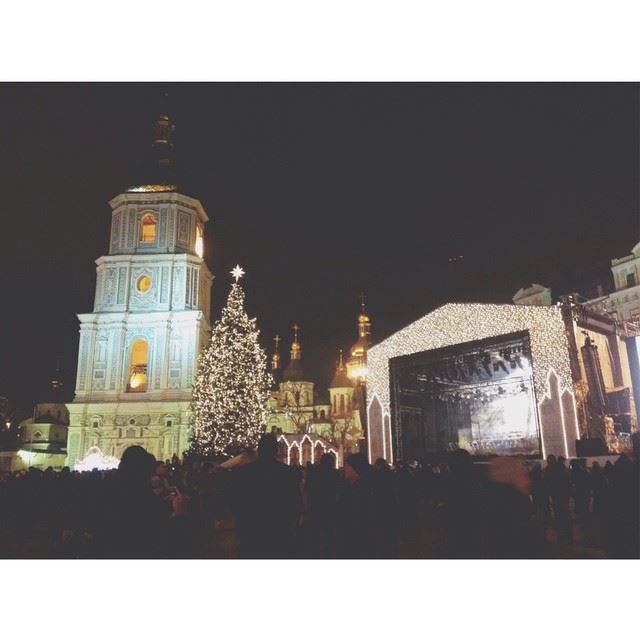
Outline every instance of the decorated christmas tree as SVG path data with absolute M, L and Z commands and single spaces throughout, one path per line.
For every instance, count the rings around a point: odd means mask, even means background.
M 198 363 L 198 371 L 194 385 L 192 405 L 193 415 L 191 452 L 202 455 L 233 454 L 246 447 L 255 446 L 262 431 L 267 411 L 268 390 L 271 383 L 271 377 L 267 370 L 267 357 L 258 342 L 259 332 L 256 328 L 256 320 L 248 317 L 244 309 L 244 292 L 238 281 L 244 272 L 238 265 L 231 273 L 235 279 L 220 320 L 216 322 L 212 330 L 210 342 L 201 354 Z

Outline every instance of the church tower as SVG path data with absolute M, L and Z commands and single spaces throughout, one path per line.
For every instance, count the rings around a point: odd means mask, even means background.
M 371 344 L 371 321 L 365 310 L 364 295 L 361 295 L 361 312 L 358 318 L 358 340 L 351 348 L 350 353 L 350 357 L 346 365 L 347 371 L 347 376 L 360 384 L 366 383 L 367 369 L 367 352 Z
M 294 339 L 291 346 L 289 363 L 283 372 L 283 382 L 280 386 L 281 390 L 285 393 L 286 402 L 288 406 L 293 407 L 296 411 L 300 411 L 302 407 L 308 407 L 312 408 L 314 400 L 314 383 L 308 380 L 302 364 L 302 359 L 301 355 L 302 349 L 298 336 L 299 326 L 295 324 L 293 325 L 294 335 Z
M 271 361 L 271 373 L 273 381 L 273 389 L 277 389 L 282 379 L 281 362 L 281 358 L 279 350 L 279 344 L 281 340 L 280 336 L 276 335 L 273 339 L 275 343 L 275 350 L 272 356 Z
M 110 201 L 112 217 L 109 253 L 97 259 L 97 280 L 93 312 L 80 314 L 80 341 L 75 397 L 68 405 L 70 417 L 67 447 L 67 465 L 72 468 L 85 457 L 90 448 L 97 447 L 104 456 L 118 459 L 129 445 L 141 445 L 158 459 L 168 459 L 175 455 L 181 456 L 188 447 L 188 432 L 192 386 L 199 351 L 206 342 L 210 328 L 211 289 L 213 278 L 203 259 L 203 233 L 208 217 L 200 202 L 178 192 L 172 175 L 173 127 L 168 116 L 161 116 L 154 124 L 152 172 L 140 184 L 131 187 Z
M 338 363 L 335 373 L 329 386 L 329 390 L 331 406 L 331 416 L 334 418 L 343 418 L 352 412 L 355 406 L 354 383 L 348 376 L 346 367 L 343 362 L 343 354 L 341 349 Z

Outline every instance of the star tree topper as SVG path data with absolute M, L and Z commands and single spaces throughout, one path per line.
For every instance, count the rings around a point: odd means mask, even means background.
M 240 278 L 245 274 L 244 270 L 239 266 L 241 265 L 236 265 L 236 266 L 230 273 L 234 277 L 236 284 Z

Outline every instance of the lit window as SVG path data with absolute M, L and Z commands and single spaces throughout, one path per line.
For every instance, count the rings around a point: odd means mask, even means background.
M 138 278 L 136 285 L 137 290 L 141 293 L 145 293 L 149 291 L 153 282 L 149 276 L 143 275 Z
M 127 392 L 145 392 L 147 387 L 148 343 L 144 340 L 136 340 L 133 344 L 131 348 L 130 366 L 129 375 L 127 386 Z
M 203 227 L 199 223 L 196 227 L 195 253 L 202 258 L 203 256 Z
M 142 219 L 141 223 L 140 236 L 140 241 L 143 243 L 155 243 L 156 239 L 156 217 L 152 214 L 146 214 Z

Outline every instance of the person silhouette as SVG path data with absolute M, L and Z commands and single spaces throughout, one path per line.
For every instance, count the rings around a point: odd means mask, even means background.
M 530 477 L 524 460 L 516 457 L 499 456 L 491 460 L 488 466 L 488 482 L 483 503 L 485 515 L 484 540 L 484 555 L 491 559 L 541 558 L 545 556 L 545 547 L 544 536 L 535 517 L 535 508 L 530 499 Z
M 373 493 L 373 513 L 375 529 L 375 553 L 377 558 L 397 558 L 399 553 L 398 540 L 398 505 L 394 474 L 385 458 L 378 458 L 374 465 L 374 471 L 372 475 Z
M 312 554 L 317 557 L 332 558 L 336 556 L 337 524 L 337 510 L 341 487 L 341 479 L 335 467 L 335 458 L 330 454 L 324 452 L 316 466 L 309 475 L 306 486 L 306 491 L 309 508 L 309 520 Z
M 98 534 L 98 555 L 111 558 L 156 558 L 164 556 L 165 530 L 166 524 L 171 515 L 171 508 L 166 502 L 159 500 L 153 492 L 151 480 L 155 465 L 155 459 L 143 447 L 136 445 L 127 448 L 123 453 L 116 475 L 107 492 L 101 525 Z
M 301 496 L 299 483 L 292 469 L 277 460 L 277 442 L 274 434 L 263 434 L 258 445 L 258 457 L 255 461 L 232 470 L 231 489 L 231 504 L 235 519 L 239 558 L 288 558 L 294 555 L 295 534 L 301 508 Z
M 357 453 L 350 455 L 346 458 L 343 471 L 346 480 L 340 502 L 339 547 L 339 557 L 347 559 L 356 558 L 360 559 L 371 558 L 375 557 L 374 542 L 374 504 L 371 468 L 363 454 Z

